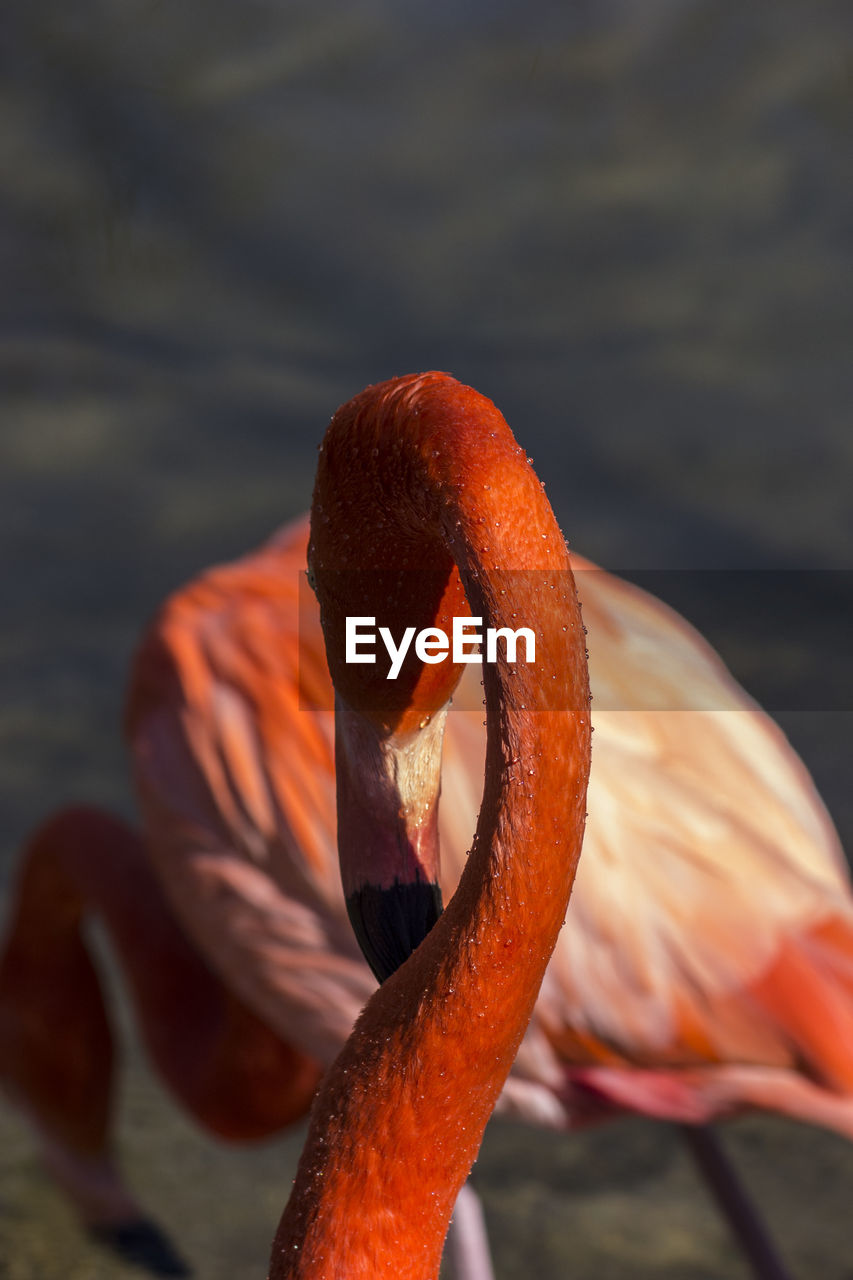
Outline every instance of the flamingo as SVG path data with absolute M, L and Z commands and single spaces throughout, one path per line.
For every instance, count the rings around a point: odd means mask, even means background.
M 110 1036 L 95 970 L 80 931 L 83 914 L 100 913 L 111 932 L 154 1064 L 181 1103 L 209 1130 L 235 1141 L 273 1132 L 306 1111 L 317 1080 L 335 1059 L 375 984 L 352 935 L 337 869 L 333 702 L 316 603 L 304 577 L 307 524 L 300 519 L 237 563 L 211 570 L 166 601 L 141 642 L 131 679 L 125 722 L 144 822 L 144 840 L 111 816 L 81 809 L 56 815 L 36 833 L 25 852 L 0 965 L 0 1077 L 37 1127 L 48 1166 L 87 1220 L 116 1241 L 151 1247 L 151 1226 L 125 1187 L 109 1148 Z M 498 1109 L 537 1123 L 568 1129 L 628 1109 L 687 1124 L 700 1143 L 705 1122 L 753 1106 L 774 1108 L 851 1135 L 851 898 L 838 839 L 806 772 L 777 728 L 744 694 L 701 638 L 666 606 L 572 554 L 588 635 L 596 739 L 585 847 L 569 915 Z M 439 822 L 442 895 L 449 901 L 465 863 L 482 791 L 485 741 L 479 676 L 469 668 L 447 718 Z M 409 401 L 444 385 L 443 375 L 426 375 Z M 359 877 L 344 869 L 349 897 Z M 341 547 L 359 539 L 344 527 Z

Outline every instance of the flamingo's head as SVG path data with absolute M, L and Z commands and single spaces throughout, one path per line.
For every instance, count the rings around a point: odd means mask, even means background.
M 329 668 L 336 691 L 336 758 L 338 801 L 338 843 L 344 891 L 351 920 L 365 956 L 382 981 L 416 948 L 440 915 L 438 812 L 442 743 L 448 703 L 464 667 L 451 661 L 424 662 L 412 638 L 428 627 L 452 633 L 452 618 L 471 612 L 444 528 L 436 518 L 431 471 L 434 450 L 423 443 L 424 465 L 416 476 L 401 446 L 400 428 L 395 417 L 402 394 L 415 398 L 424 387 L 456 383 L 444 375 L 428 375 L 369 390 L 337 411 L 322 447 L 311 517 L 309 579 L 319 600 Z M 372 641 L 352 646 L 352 619 L 373 636 Z

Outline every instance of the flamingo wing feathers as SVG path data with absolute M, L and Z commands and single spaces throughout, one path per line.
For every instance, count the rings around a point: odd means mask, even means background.
M 304 576 L 305 536 L 297 536 L 236 564 L 213 570 L 167 601 L 144 638 L 135 662 L 126 720 L 136 782 L 153 861 L 178 916 L 200 950 L 233 990 L 282 1037 L 326 1065 L 334 1059 L 375 983 L 362 960 L 346 916 L 337 871 L 332 712 L 300 709 L 300 696 L 320 701 L 323 688 L 300 690 L 297 680 L 299 575 Z M 329 681 L 324 666 L 311 672 L 309 662 L 302 679 Z
M 736 1105 L 749 1074 L 727 1091 L 721 1084 L 725 1064 L 770 1069 L 779 1106 L 781 1072 L 799 1072 L 832 1090 L 853 1086 L 853 910 L 844 861 L 836 833 L 809 776 L 777 726 L 746 696 L 705 641 L 679 616 L 636 588 L 583 563 L 577 576 L 588 634 L 595 728 L 587 833 L 567 924 L 552 962 L 552 979 L 537 1012 L 564 1061 L 605 1065 L 606 1074 L 576 1073 L 573 1078 L 603 1089 L 614 1101 L 684 1118 L 701 1118 Z M 658 1072 L 645 1083 L 659 1098 L 629 1098 L 625 1067 Z M 761 1091 L 753 1075 L 747 1099 L 755 1104 Z M 802 1099 L 796 1114 L 813 1114 Z M 713 1099 L 705 1086 L 717 1082 Z

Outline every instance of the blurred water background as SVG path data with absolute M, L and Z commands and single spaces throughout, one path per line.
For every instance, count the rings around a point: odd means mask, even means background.
M 699 622 L 750 690 L 769 704 L 813 772 L 849 849 L 853 849 L 851 644 L 853 305 L 853 10 L 846 0 L 779 0 L 771 6 L 722 0 L 508 0 L 300 1 L 4 0 L 0 41 L 0 565 L 0 790 L 0 868 L 6 885 L 23 835 L 52 805 L 80 798 L 133 812 L 119 728 L 124 679 L 136 635 L 162 596 L 207 564 L 239 554 L 308 504 L 317 444 L 333 408 L 367 383 L 413 369 L 445 368 L 494 398 L 531 454 L 572 545 L 608 567 L 633 574 Z M 634 1120 L 575 1140 L 494 1126 L 475 1172 L 493 1232 L 498 1277 L 706 1280 L 745 1274 L 671 1132 Z M 134 1186 L 208 1280 L 261 1277 L 302 1135 L 252 1151 L 226 1151 L 192 1130 L 146 1072 L 117 987 L 128 1055 L 120 1109 L 120 1146 Z M 798 1277 L 848 1277 L 853 1148 L 839 1139 L 774 1118 L 750 1118 L 727 1127 L 725 1140 L 752 1182 Z M 131 1276 L 84 1237 L 40 1172 L 21 1121 L 0 1110 L 0 1275 L 6 1280 Z

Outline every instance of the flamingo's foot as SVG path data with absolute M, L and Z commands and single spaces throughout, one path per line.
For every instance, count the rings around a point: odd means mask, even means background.
M 145 1214 L 126 1187 L 113 1161 L 105 1154 L 88 1155 L 73 1151 L 66 1145 L 41 1134 L 42 1159 L 48 1173 L 73 1204 L 92 1238 L 122 1260 L 158 1276 L 190 1276 L 192 1272 L 164 1231 Z
M 89 1228 L 90 1235 L 122 1260 L 158 1276 L 189 1277 L 194 1273 L 182 1258 L 169 1238 L 152 1220 L 141 1218 L 121 1223 L 94 1225 Z

